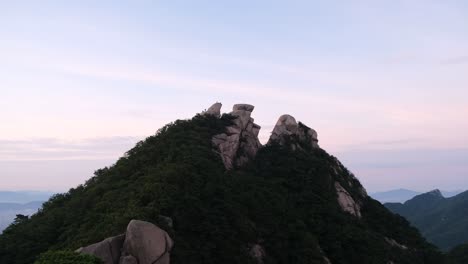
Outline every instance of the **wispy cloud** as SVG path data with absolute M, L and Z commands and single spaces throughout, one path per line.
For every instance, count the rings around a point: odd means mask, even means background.
M 468 64 L 468 55 L 464 55 L 466 56 L 451 57 L 451 58 L 444 59 L 440 61 L 440 64 L 447 65 L 455 65 L 464 64 Z
M 122 155 L 136 143 L 140 139 L 136 137 L 107 137 L 105 138 L 93 138 L 78 140 L 66 140 L 54 138 L 41 138 L 22 140 L 0 140 L 0 160 L 5 161 L 15 161 L 65 160 L 88 160 L 111 159 L 115 159 Z

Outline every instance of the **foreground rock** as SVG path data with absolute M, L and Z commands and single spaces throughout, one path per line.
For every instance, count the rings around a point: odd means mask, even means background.
M 155 225 L 148 222 L 137 220 L 132 220 L 127 227 L 126 233 L 118 236 L 108 238 L 100 242 L 76 250 L 77 252 L 87 254 L 93 255 L 99 258 L 106 264 L 170 264 L 170 252 L 173 246 L 173 241 L 166 232 Z
M 125 236 L 124 234 L 117 236 L 108 238 L 102 241 L 76 250 L 76 252 L 93 255 L 101 259 L 105 264 L 109 263 L 115 264 L 119 263 L 121 253 L 121 249 L 124 242 Z
M 123 256 L 132 256 L 136 258 L 139 264 L 169 264 L 169 253 L 173 246 L 173 241 L 165 231 L 152 224 L 151 223 L 137 220 L 132 220 L 127 227 L 126 236 L 123 247 Z
M 254 123 L 254 120 L 251 116 L 252 111 L 254 110 L 254 106 L 247 104 L 235 104 L 230 115 L 234 116 L 233 125 L 227 127 L 225 133 L 220 134 L 213 137 L 212 142 L 220 154 L 226 169 L 230 169 L 243 166 L 255 157 L 258 150 L 261 146 L 258 136 L 260 130 L 260 126 Z

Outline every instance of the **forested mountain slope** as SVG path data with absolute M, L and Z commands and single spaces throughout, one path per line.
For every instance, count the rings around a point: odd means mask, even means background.
M 171 263 L 352 263 L 410 263 L 441 264 L 444 257 L 431 245 L 402 217 L 393 214 L 378 202 L 369 197 L 357 179 L 335 158 L 319 147 L 316 132 L 287 115 L 281 117 L 272 133 L 269 143 L 263 146 L 258 142 L 258 127 L 250 116 L 254 106 L 236 105 L 230 114 L 219 115 L 220 105 L 214 105 L 208 111 L 189 120 L 178 120 L 162 128 L 154 135 L 139 143 L 112 166 L 97 170 L 94 177 L 66 193 L 56 195 L 46 202 L 40 211 L 29 218 L 18 219 L 0 237 L 0 263 L 31 264 L 39 254 L 48 250 L 75 249 L 124 232 L 130 219 L 140 219 L 154 223 L 167 231 L 174 240 Z M 167 218 L 172 220 L 173 225 L 167 225 Z M 255 248 L 258 254 L 251 254 Z
M 408 201 L 403 204 L 399 203 L 388 203 L 384 205 L 393 212 L 403 216 L 416 226 L 427 239 L 444 250 L 448 250 L 463 243 L 468 243 L 468 191 L 459 194 L 449 198 L 444 197 L 438 189 L 433 191 L 419 195 Z

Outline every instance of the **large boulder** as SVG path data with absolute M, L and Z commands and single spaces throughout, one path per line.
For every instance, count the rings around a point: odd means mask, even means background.
M 169 264 L 169 253 L 173 246 L 173 241 L 166 232 L 153 224 L 148 222 L 137 220 L 132 220 L 127 227 L 126 236 L 123 247 L 123 257 L 132 256 L 136 258 L 139 264 Z
M 250 116 L 254 109 L 254 105 L 244 104 L 235 104 L 230 114 L 233 118 L 232 125 L 227 127 L 224 133 L 214 136 L 212 140 L 213 145 L 216 147 L 222 159 L 226 169 L 230 169 L 243 166 L 254 158 L 258 150 L 261 146 L 258 136 L 260 130 L 260 126 L 254 123 L 254 119 Z
M 273 130 L 268 143 L 269 144 L 277 143 L 281 145 L 287 145 L 293 149 L 302 148 L 318 148 L 318 140 L 316 131 L 308 127 L 300 122 L 298 123 L 294 117 L 286 114 L 281 116 L 278 120 Z
M 108 238 L 100 242 L 76 250 L 76 252 L 93 255 L 101 259 L 104 264 L 169 264 L 170 256 L 170 252 L 173 246 L 173 241 L 166 232 L 155 225 L 148 222 L 137 220 L 131 220 L 127 227 L 126 233 L 118 236 Z
M 124 243 L 125 235 L 121 235 L 117 236 L 108 238 L 102 241 L 76 250 L 76 252 L 93 255 L 99 258 L 106 264 L 119 264 L 119 261 L 121 253 L 121 249 Z
M 221 110 L 222 104 L 218 102 L 217 102 L 207 109 L 206 111 L 202 112 L 202 115 L 212 115 L 218 117 L 222 116 L 221 115 Z

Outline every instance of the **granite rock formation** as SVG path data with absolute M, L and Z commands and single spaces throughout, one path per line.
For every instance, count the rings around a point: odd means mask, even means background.
M 155 225 L 148 222 L 137 220 L 132 220 L 127 227 L 126 233 L 113 237 L 108 238 L 100 242 L 76 250 L 76 252 L 93 255 L 101 259 L 106 264 L 170 264 L 170 252 L 173 246 L 173 241 L 166 232 Z
M 213 137 L 212 142 L 218 151 L 222 159 L 226 169 L 230 169 L 243 166 L 255 157 L 258 150 L 261 146 L 258 136 L 260 130 L 260 126 L 254 123 L 254 120 L 251 116 L 252 111 L 254 110 L 254 106 L 247 104 L 235 104 L 230 114 L 233 118 L 232 121 L 232 125 L 227 127 L 225 132 Z
M 93 255 L 99 258 L 106 264 L 118 264 L 120 258 L 122 246 L 124 242 L 125 236 L 124 234 L 113 237 L 110 237 L 102 241 L 76 250 L 76 252 Z
M 288 145 L 294 150 L 300 148 L 318 148 L 318 140 L 316 131 L 308 127 L 300 122 L 298 123 L 295 118 L 290 115 L 282 115 L 278 120 L 269 139 L 268 144 L 277 143 L 281 145 Z
M 340 183 L 336 182 L 335 183 L 335 187 L 337 195 L 338 204 L 339 204 L 343 211 L 347 212 L 359 218 L 361 218 L 361 211 L 360 206 L 352 197 L 349 193 Z
M 202 115 L 212 115 L 219 118 L 221 115 L 221 111 L 222 104 L 218 102 L 217 102 L 207 109 L 206 111 L 202 112 Z

